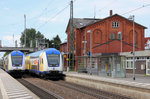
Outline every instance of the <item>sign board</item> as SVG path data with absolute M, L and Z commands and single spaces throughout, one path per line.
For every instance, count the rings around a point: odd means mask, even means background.
M 88 51 L 87 50 L 87 55 L 90 56 L 90 52 Z
M 64 58 L 68 57 L 66 56 L 68 55 L 64 55 Z
M 70 58 L 66 58 L 67 62 L 69 59 Z

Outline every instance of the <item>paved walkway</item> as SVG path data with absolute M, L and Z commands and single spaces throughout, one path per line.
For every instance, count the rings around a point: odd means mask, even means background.
M 2 99 L 2 94 L 0 89 L 0 99 Z
M 133 74 L 126 74 L 126 78 L 112 78 L 114 79 L 123 80 L 136 82 L 143 83 L 150 83 L 150 76 L 149 76 L 138 74 L 135 75 L 135 80 L 133 80 Z
M 8 74 L 4 71 L 1 69 L 0 70 L 0 99 L 39 99 L 39 97 L 35 95 L 35 94 L 25 87 L 15 79 Z
M 67 81 L 83 85 L 94 88 L 104 90 L 110 92 L 126 95 L 137 99 L 150 99 L 150 76 L 138 75 L 136 74 L 135 76 L 136 80 L 133 80 L 132 75 L 133 74 L 128 74 L 127 73 L 126 78 L 117 78 L 107 77 L 95 75 L 90 75 L 85 73 L 69 72 L 70 73 L 65 73 L 66 75 L 66 81 Z
M 132 82 L 145 83 L 149 83 L 150 85 L 150 76 L 148 76 L 140 74 L 135 74 L 135 80 L 133 80 L 133 74 L 126 74 L 126 77 L 124 78 L 118 78 L 106 77 L 99 75 L 92 75 L 94 76 L 106 78 L 111 79 L 119 80 L 123 80 Z M 90 75 L 86 73 L 70 72 L 67 72 L 69 73 L 65 72 L 63 73 L 70 74 L 77 74 L 86 75 Z

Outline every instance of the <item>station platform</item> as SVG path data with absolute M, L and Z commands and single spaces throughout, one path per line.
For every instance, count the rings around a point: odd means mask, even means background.
M 71 82 L 78 84 L 83 85 L 97 89 L 98 89 L 110 92 L 124 95 L 129 96 L 135 99 L 150 99 L 150 76 L 139 75 L 135 75 L 136 79 L 134 80 L 133 81 L 132 74 L 128 74 L 127 73 L 126 78 L 120 78 L 104 77 L 96 75 L 90 75 L 85 73 L 69 72 L 64 72 L 64 73 L 66 76 L 66 81 Z
M 40 98 L 25 87 L 15 79 L 12 77 L 7 73 L 1 69 L 0 70 L 0 99 L 40 99 Z

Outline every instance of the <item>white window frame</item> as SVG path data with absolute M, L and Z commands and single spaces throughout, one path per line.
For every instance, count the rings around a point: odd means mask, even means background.
M 126 69 L 133 69 L 133 66 L 130 65 L 133 64 L 133 60 L 127 60 L 126 63 Z M 127 61 L 129 64 L 128 68 L 127 66 Z
M 112 23 L 112 28 L 118 28 L 119 26 L 119 22 L 115 21 L 113 22 Z

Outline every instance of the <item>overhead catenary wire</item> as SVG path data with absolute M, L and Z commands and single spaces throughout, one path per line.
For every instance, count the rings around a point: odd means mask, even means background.
M 37 28 L 37 30 L 44 26 L 45 25 L 50 21 L 56 17 L 60 14 L 67 8 L 69 7 L 70 3 L 69 1 L 69 4 L 66 6 L 61 10 L 52 17 L 49 19 L 44 23 Z M 78 0 L 75 0 L 72 2 L 76 2 Z
M 48 11 L 48 8 L 52 3 L 54 0 L 51 0 L 48 4 L 42 11 L 41 13 L 36 16 L 35 16 L 31 18 L 30 19 L 30 20 L 39 18 L 40 17 L 48 13 L 49 9 Z M 38 22 L 36 20 L 35 23 L 34 21 L 32 25 L 34 25 Z
M 150 6 L 150 4 L 145 4 L 147 5 L 144 5 L 135 9 L 134 9 L 122 14 L 123 15 L 136 11 L 145 7 Z
M 105 7 L 100 8 L 99 11 L 104 10 L 102 9 L 108 8 L 106 7 L 113 5 L 111 4 L 117 1 L 118 0 L 112 0 L 112 1 L 105 5 L 103 6 Z
M 55 15 L 48 20 L 43 24 L 38 27 L 37 30 L 45 25 L 50 21 L 56 17 L 61 13 L 67 8 L 70 6 L 68 4 L 66 7 L 61 10 L 57 13 L 55 14 L 57 15 Z
M 53 3 L 51 2 L 55 0 L 51 0 L 48 4 L 42 11 L 41 13 L 36 16 L 35 16 L 29 19 L 34 19 L 42 16 L 43 14 L 44 16 L 44 12 L 45 14 L 48 8 L 48 7 Z

